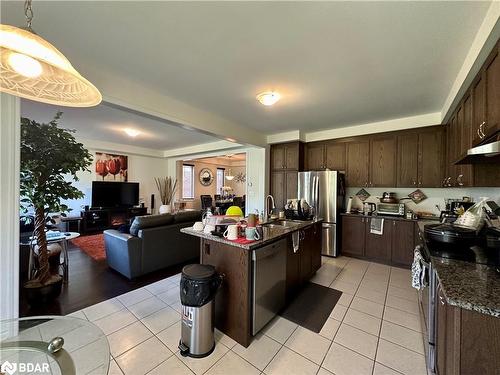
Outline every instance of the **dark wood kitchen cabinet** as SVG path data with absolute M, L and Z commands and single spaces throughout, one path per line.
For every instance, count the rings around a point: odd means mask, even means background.
M 390 220 L 393 228 L 391 242 L 391 259 L 392 263 L 407 266 L 412 264 L 415 245 L 416 240 L 415 239 L 416 229 L 417 225 L 412 221 L 396 220 Z
M 341 251 L 343 255 L 346 255 L 358 257 L 363 257 L 365 254 L 365 230 L 367 218 L 363 217 L 351 216 L 342 216 L 342 246 Z
M 360 187 L 362 186 L 367 187 L 369 182 L 369 167 L 370 145 L 369 140 L 365 140 L 361 141 L 347 142 L 346 171 L 347 186 L 354 187 Z
M 440 284 L 438 282 L 435 301 L 436 311 L 436 375 L 465 375 L 472 374 L 497 375 L 500 368 L 500 319 L 495 317 L 449 305 L 444 294 Z
M 287 199 L 292 198 L 297 198 L 298 190 L 298 172 L 292 171 L 271 171 L 271 180 L 270 193 L 273 197 L 275 201 L 275 205 L 277 210 L 283 210 L 286 203 Z
M 480 131 L 480 127 L 484 126 L 486 118 L 486 103 L 485 80 L 483 74 L 480 72 L 472 84 L 473 115 L 472 133 L 473 137 L 473 144 L 475 145 L 481 142 L 482 138 Z
M 397 148 L 396 137 L 390 135 L 388 136 L 380 137 L 378 136 L 373 138 L 370 143 L 370 170 L 369 187 L 391 187 L 396 186 L 396 160 Z
M 393 231 L 393 222 L 395 221 L 384 219 L 383 227 L 383 231 L 381 235 L 370 233 L 370 218 L 366 219 L 365 236 L 365 257 L 370 260 L 380 261 L 384 263 L 389 263 L 391 260 L 391 247 L 390 245 L 392 241 Z
M 329 141 L 331 142 L 315 142 L 307 144 L 306 151 L 305 169 L 313 171 L 326 170 L 334 170 L 345 171 L 346 165 L 346 144 L 342 142 Z
M 289 142 L 291 143 L 276 144 L 271 146 L 271 170 L 303 170 L 303 153 L 304 147 L 302 142 Z
M 486 104 L 486 122 L 481 130 L 484 135 L 484 138 L 488 138 L 500 130 L 500 58 L 499 56 L 500 42 L 499 42 L 487 59 L 484 73 L 486 86 L 485 90 Z
M 417 133 L 410 133 L 399 135 L 397 139 L 398 148 L 397 153 L 397 187 L 416 187 L 418 180 L 418 169 L 419 137 Z

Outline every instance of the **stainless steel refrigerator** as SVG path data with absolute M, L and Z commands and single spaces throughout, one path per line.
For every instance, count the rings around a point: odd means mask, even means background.
M 304 199 L 314 208 L 315 216 L 323 219 L 322 229 L 322 255 L 337 257 L 339 250 L 339 245 L 338 240 L 339 236 L 340 212 L 344 210 L 345 198 L 345 173 L 340 171 L 310 171 L 308 172 L 299 172 L 298 177 L 298 199 Z

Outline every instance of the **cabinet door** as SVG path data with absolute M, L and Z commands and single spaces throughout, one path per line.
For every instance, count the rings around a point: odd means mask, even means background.
M 485 69 L 486 87 L 486 123 L 482 129 L 486 137 L 490 136 L 499 130 L 500 130 L 500 59 L 498 50 L 499 50 L 500 42 L 495 48 L 489 59 Z
M 301 284 L 305 282 L 310 279 L 312 268 L 312 260 L 311 247 L 307 240 L 308 240 L 307 235 L 305 230 L 301 230 L 299 235 L 301 239 L 300 240 L 300 245 L 299 249 L 300 255 L 300 278 Z
M 370 145 L 368 139 L 367 141 L 351 142 L 347 144 L 347 153 L 346 157 L 347 159 L 346 174 L 347 186 L 352 187 L 358 187 L 367 186 L 369 181 L 369 153 Z
M 283 206 L 276 207 L 280 210 L 283 210 L 284 206 L 284 204 L 286 204 L 287 199 L 294 199 L 298 197 L 298 172 L 286 172 L 285 175 L 285 183 L 284 181 L 285 189 L 284 202 Z
M 486 103 L 485 80 L 481 72 L 473 83 L 472 89 L 473 111 L 473 124 L 472 128 L 473 142 L 474 145 L 477 145 L 482 139 L 479 133 L 479 129 L 481 125 L 485 123 L 486 119 Z
M 325 145 L 325 150 L 326 168 L 332 170 L 341 171 L 345 171 L 346 167 L 346 143 L 329 143 Z
M 446 306 L 444 302 L 444 297 L 441 290 L 439 283 L 436 292 L 436 298 L 435 302 L 436 310 L 436 341 L 435 345 L 436 355 L 436 375 L 446 375 L 446 310 Z
M 307 233 L 308 241 L 310 247 L 311 257 L 311 273 L 314 274 L 321 266 L 321 261 L 322 239 L 322 228 L 321 223 L 316 223 L 308 229 Z
M 286 280 L 287 298 L 287 303 L 291 301 L 295 297 L 296 293 L 300 286 L 300 252 L 294 252 L 292 239 L 290 236 L 287 240 L 288 245 L 287 248 Z
M 383 231 L 382 235 L 374 234 L 370 233 L 370 218 L 367 219 L 365 238 L 365 255 L 367 258 L 384 262 L 390 262 L 391 258 L 391 242 L 393 230 L 392 220 L 385 219 L 383 226 Z
M 341 251 L 343 255 L 364 256 L 365 252 L 364 250 L 365 246 L 365 217 L 343 216 L 342 223 L 342 246 Z
M 286 202 L 285 201 L 285 172 L 281 172 L 276 171 L 271 173 L 270 194 L 274 197 L 276 209 L 279 210 L 283 208 Z
M 299 169 L 300 147 L 298 142 L 296 143 L 286 144 L 285 149 L 285 168 L 291 170 L 297 170 Z
M 280 170 L 285 168 L 285 146 L 283 145 L 272 145 L 271 148 L 271 169 L 276 170 Z
M 444 178 L 444 163 L 446 159 L 445 155 L 444 134 L 444 127 L 441 129 L 434 129 L 430 131 L 425 131 L 419 134 L 419 160 L 418 164 L 419 168 L 418 175 L 419 176 L 417 184 L 421 187 L 441 187 L 442 181 Z
M 384 138 L 376 138 L 371 141 L 370 170 L 370 174 L 369 185 L 375 187 L 392 187 L 396 186 L 396 153 L 397 149 L 395 136 Z
M 397 156 L 397 187 L 416 187 L 418 180 L 418 133 L 414 134 L 402 135 L 397 137 L 397 149 L 398 147 Z
M 324 148 L 325 150 L 324 144 L 313 144 L 307 146 L 307 156 L 306 160 L 307 164 L 306 169 L 309 170 L 322 170 L 325 168 L 324 157 Z
M 395 220 L 391 220 L 388 222 L 393 226 L 392 237 L 392 258 L 391 256 L 392 263 L 396 263 L 401 265 L 408 266 L 412 264 L 413 258 L 413 253 L 415 242 L 414 236 L 415 234 L 415 223 L 411 221 Z
M 468 149 L 472 148 L 472 100 L 471 95 L 466 95 L 462 106 L 463 110 L 463 116 L 461 130 L 461 146 L 462 154 L 465 155 Z M 461 186 L 473 186 L 474 182 L 473 173 L 473 165 L 458 165 L 458 172 L 459 173 L 458 180 L 458 184 Z

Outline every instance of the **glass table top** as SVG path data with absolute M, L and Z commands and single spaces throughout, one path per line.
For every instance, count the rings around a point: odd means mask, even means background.
M 105 335 L 96 325 L 85 320 L 73 317 L 61 316 L 40 316 L 0 321 L 0 372 L 6 375 L 39 374 L 69 375 L 80 374 L 104 375 L 108 373 L 110 357 L 109 345 Z

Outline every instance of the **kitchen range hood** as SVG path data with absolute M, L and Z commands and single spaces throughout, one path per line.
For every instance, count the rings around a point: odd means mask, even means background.
M 500 163 L 500 140 L 498 136 L 492 140 L 494 141 L 469 149 L 466 155 L 462 158 L 453 164 L 473 164 Z

